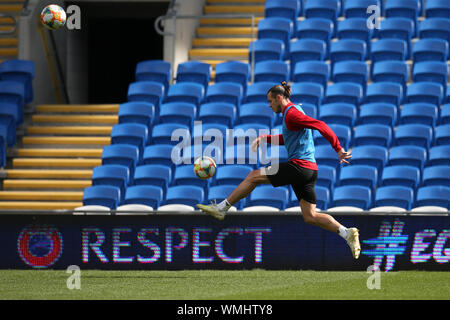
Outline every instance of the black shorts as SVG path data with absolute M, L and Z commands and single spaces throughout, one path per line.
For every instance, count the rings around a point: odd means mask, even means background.
M 275 187 L 287 185 L 291 185 L 299 201 L 302 199 L 312 204 L 316 204 L 315 184 L 317 179 L 317 171 L 305 168 L 289 161 L 266 167 L 265 168 L 265 172 L 271 184 Z

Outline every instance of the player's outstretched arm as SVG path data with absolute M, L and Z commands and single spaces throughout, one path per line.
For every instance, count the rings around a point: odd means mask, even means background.
M 343 148 L 338 152 L 339 160 L 340 158 L 340 163 L 344 162 L 345 163 L 349 164 L 349 161 L 346 160 L 349 159 L 352 157 L 351 152 L 348 152 L 343 149 L 345 148 Z

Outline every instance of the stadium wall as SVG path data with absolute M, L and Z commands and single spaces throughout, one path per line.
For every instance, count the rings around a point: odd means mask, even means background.
M 345 241 L 335 234 L 305 223 L 299 215 L 291 212 L 269 213 L 247 213 L 231 212 L 222 223 L 200 213 L 159 213 L 100 216 L 96 215 L 75 215 L 71 212 L 59 212 L 8 214 L 4 212 L 0 216 L 0 239 L 2 246 L 0 253 L 0 268 L 28 269 L 37 268 L 65 269 L 71 265 L 76 265 L 82 269 L 159 270 L 202 269 L 249 269 L 253 268 L 291 270 L 301 269 L 324 270 L 356 270 L 365 271 L 371 266 L 377 266 L 381 271 L 418 270 L 450 271 L 450 214 L 416 213 L 393 214 L 365 212 L 361 213 L 341 213 L 334 215 L 343 225 L 359 227 L 362 252 L 359 260 L 354 260 Z

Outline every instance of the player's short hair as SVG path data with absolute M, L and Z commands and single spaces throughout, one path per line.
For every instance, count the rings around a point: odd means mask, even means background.
M 268 94 L 270 93 L 272 98 L 274 98 L 278 95 L 282 95 L 284 98 L 288 99 L 290 98 L 291 90 L 291 86 L 288 85 L 286 81 L 284 81 L 280 83 L 282 84 L 280 85 L 276 85 L 272 87 L 268 90 Z

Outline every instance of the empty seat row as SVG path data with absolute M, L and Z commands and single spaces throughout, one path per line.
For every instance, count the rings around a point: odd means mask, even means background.
M 401 186 L 386 186 L 378 188 L 374 198 L 370 188 L 358 185 L 336 186 L 332 197 L 326 187 L 316 186 L 317 202 L 317 208 L 324 210 L 334 207 L 353 207 L 363 210 L 368 210 L 375 207 L 393 206 L 406 210 L 410 210 L 414 207 L 427 206 L 436 206 L 449 210 L 450 206 L 449 198 L 450 188 L 445 186 L 427 186 L 419 188 L 416 193 L 412 188 Z M 180 204 L 193 207 L 198 203 L 205 203 L 209 200 L 221 201 L 226 198 L 235 187 L 231 185 L 213 186 L 210 191 L 210 196 L 206 197 L 202 188 L 197 186 L 175 186 L 169 187 L 165 195 L 162 188 L 156 186 L 141 185 L 128 187 L 124 198 L 124 204 L 139 204 L 147 206 L 155 210 L 165 204 Z M 248 197 L 235 204 L 236 209 L 241 210 L 246 207 L 256 206 L 271 207 L 277 210 L 284 210 L 291 207 L 298 207 L 299 203 L 294 194 L 289 195 L 289 187 L 257 186 Z M 119 187 L 107 185 L 97 185 L 86 188 L 83 197 L 83 205 L 100 205 L 115 210 L 120 204 L 121 192 Z

